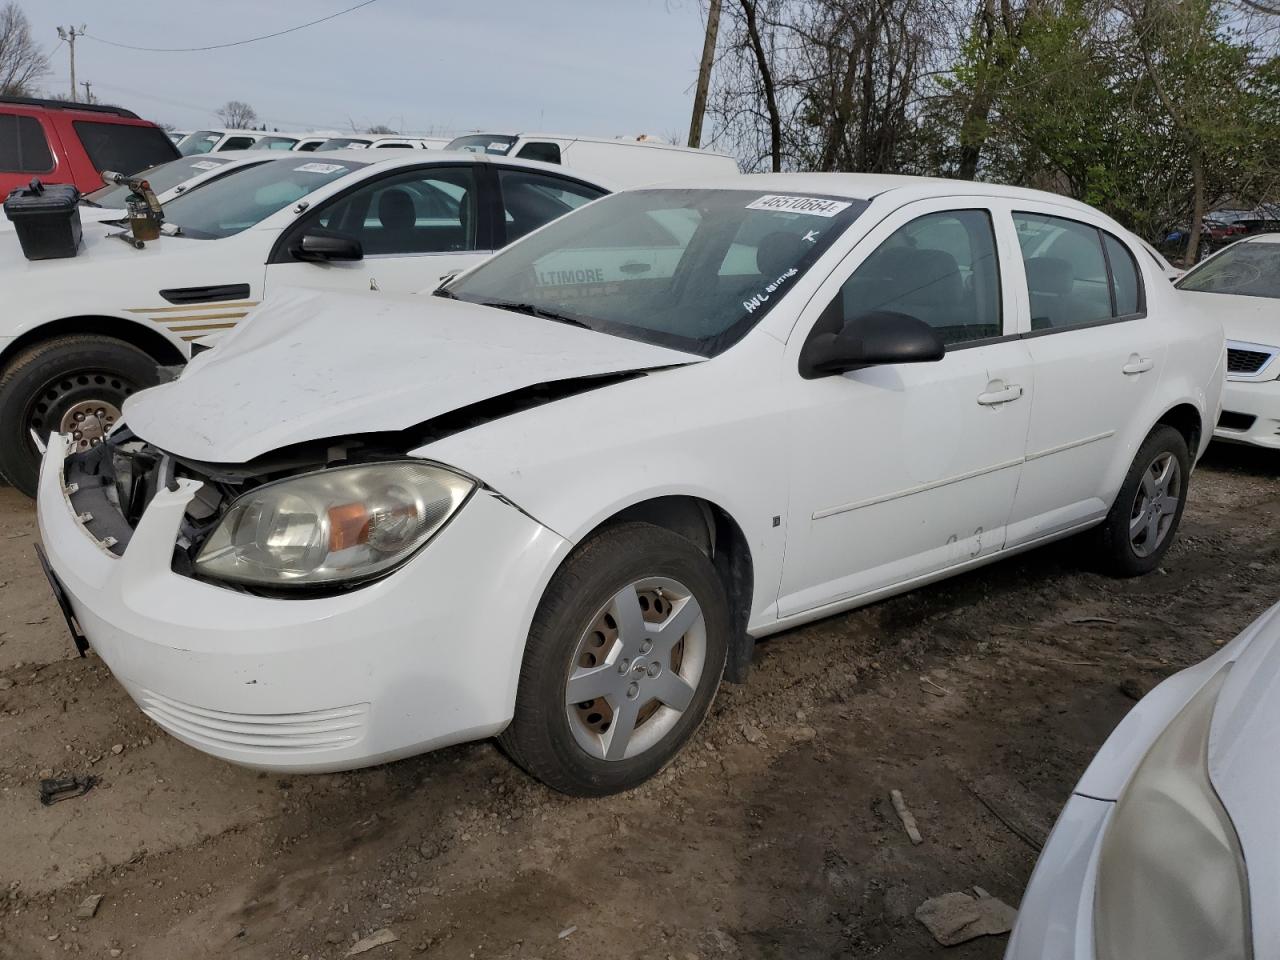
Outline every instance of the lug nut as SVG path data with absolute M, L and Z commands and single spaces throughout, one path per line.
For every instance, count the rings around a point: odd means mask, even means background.
M 629 699 L 636 699 L 639 693 L 639 683 L 633 682 L 628 685 L 626 694 Z
M 630 668 L 631 660 L 623 658 L 618 665 L 618 670 L 619 674 L 626 674 Z

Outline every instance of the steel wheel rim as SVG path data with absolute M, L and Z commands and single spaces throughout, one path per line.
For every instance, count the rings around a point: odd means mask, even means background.
M 74 450 L 85 450 L 100 443 L 120 419 L 122 400 L 136 391 L 134 383 L 118 374 L 99 370 L 83 370 L 57 377 L 45 384 L 29 403 L 24 420 L 30 430 L 43 438 L 54 431 L 72 435 Z M 58 408 L 69 400 L 74 401 L 59 414 Z M 106 399 L 114 393 L 118 399 Z
M 1178 510 L 1182 488 L 1181 469 L 1177 459 L 1172 453 L 1165 452 L 1158 455 L 1144 471 L 1133 502 L 1129 522 L 1129 537 L 1131 547 L 1138 558 L 1145 558 L 1157 551 L 1167 538 Z
M 705 619 L 693 592 L 676 580 L 652 576 L 626 584 L 601 606 L 580 636 L 567 671 L 564 696 L 566 718 L 577 745 L 593 758 L 609 761 L 629 760 L 657 746 L 671 733 L 693 701 L 706 663 L 707 647 Z

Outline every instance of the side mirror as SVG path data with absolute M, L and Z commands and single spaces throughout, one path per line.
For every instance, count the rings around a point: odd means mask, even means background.
M 302 235 L 299 241 L 290 248 L 290 253 L 295 259 L 314 262 L 347 261 L 358 261 L 363 259 L 363 251 L 361 243 L 356 239 L 339 233 L 319 228 L 313 228 Z
M 932 327 L 915 317 L 892 311 L 874 311 L 854 317 L 846 322 L 838 334 L 818 334 L 805 343 L 800 360 L 800 374 L 806 379 L 814 379 L 876 365 L 938 361 L 945 355 L 945 345 Z

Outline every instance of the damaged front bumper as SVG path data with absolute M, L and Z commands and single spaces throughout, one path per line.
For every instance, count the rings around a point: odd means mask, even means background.
M 73 507 L 63 476 L 69 441 L 55 434 L 44 457 L 37 500 L 40 531 L 51 566 L 90 645 L 149 717 L 177 738 L 205 752 L 251 767 L 305 772 L 350 769 L 497 733 L 510 721 L 527 631 L 544 586 L 570 545 L 495 494 L 480 490 L 431 544 L 390 577 L 339 595 L 290 599 L 258 596 L 199 581 L 174 570 L 175 547 L 189 506 L 203 484 L 176 476 L 154 492 L 124 545 L 95 535 L 96 519 Z

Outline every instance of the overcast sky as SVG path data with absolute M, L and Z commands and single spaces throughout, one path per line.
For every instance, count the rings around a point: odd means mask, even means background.
M 65 94 L 69 78 L 67 46 L 59 45 L 55 27 L 85 24 L 89 35 L 76 43 L 77 81 L 91 81 L 97 98 L 129 107 L 145 117 L 186 129 L 216 124 L 215 109 L 232 98 L 251 103 L 264 123 L 282 129 L 349 129 L 381 123 L 406 132 L 534 130 L 601 135 L 686 133 L 703 31 L 698 0 L 379 0 L 366 8 L 286 36 L 223 50 L 192 53 L 145 53 L 110 47 L 93 37 L 141 46 L 184 47 L 233 41 L 286 28 L 353 5 L 357 0 L 138 0 L 107 4 L 99 0 L 21 0 L 37 39 L 50 52 L 53 71 L 43 84 Z

